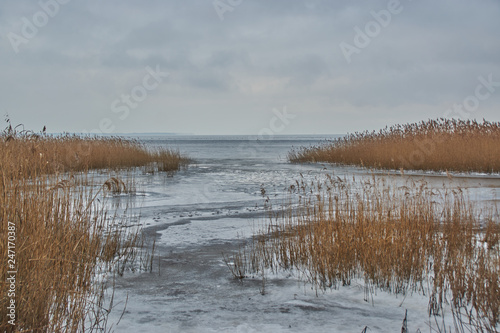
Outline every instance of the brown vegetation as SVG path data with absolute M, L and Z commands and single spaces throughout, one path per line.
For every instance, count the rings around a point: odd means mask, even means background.
M 70 171 L 86 171 L 94 169 L 119 169 L 148 166 L 148 170 L 169 171 L 175 171 L 188 162 L 179 152 L 167 149 L 158 149 L 154 150 L 148 149 L 137 141 L 124 139 L 119 137 L 82 137 L 74 135 L 48 136 L 26 132 L 17 135 L 12 129 L 6 131 L 1 137 L 0 148 L 3 154 L 13 154 L 20 159 L 3 158 L 3 163 L 13 163 L 20 162 L 19 167 L 31 169 L 37 174 L 44 173 L 58 173 Z
M 177 170 L 186 160 L 179 153 L 168 150 L 149 151 L 137 142 L 114 138 L 84 138 L 67 135 L 55 137 L 29 132 L 17 132 L 9 126 L 0 136 L 0 258 L 0 331 L 61 332 L 105 330 L 108 309 L 104 305 L 105 285 L 97 279 L 100 273 L 123 273 L 126 263 L 132 267 L 143 266 L 150 269 L 152 257 L 141 249 L 143 240 L 138 231 L 113 227 L 115 217 L 110 215 L 96 199 L 106 191 L 115 192 L 127 191 L 127 185 L 117 177 L 110 178 L 97 187 L 84 184 L 95 185 L 85 172 L 91 169 L 117 169 L 148 165 L 148 170 L 171 171 Z M 10 325 L 8 316 L 11 299 L 15 300 L 15 326 Z M 11 282 L 10 277 L 15 277 L 15 288 L 11 291 Z
M 395 170 L 406 169 L 415 169 L 424 170 L 496 173 L 500 172 L 500 122 L 480 122 L 467 120 L 441 119 L 404 125 L 398 125 L 375 132 L 354 133 L 319 146 L 303 148 L 289 153 L 289 160 L 293 162 L 325 162 Z
M 329 176 L 327 180 L 308 183 L 299 180 L 289 191 L 299 198 L 294 209 L 287 208 L 271 218 L 268 225 L 255 236 L 250 248 L 243 249 L 232 258 L 231 271 L 238 278 L 267 269 L 297 270 L 304 279 L 323 289 L 348 285 L 355 279 L 365 280 L 366 301 L 374 288 L 403 294 L 419 292 L 429 295 L 429 315 L 442 315 L 445 304 L 450 304 L 455 321 L 460 327 L 480 331 L 496 331 L 500 322 L 500 228 L 497 211 L 478 211 L 460 188 L 431 188 L 426 182 L 415 182 L 411 180 L 402 185 L 391 184 L 384 178 L 349 182 L 349 180 Z

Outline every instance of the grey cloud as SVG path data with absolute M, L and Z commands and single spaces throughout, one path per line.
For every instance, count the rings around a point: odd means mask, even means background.
M 194 115 L 212 113 L 218 120 L 233 110 L 242 110 L 240 128 L 230 127 L 236 133 L 249 132 L 252 114 L 266 115 L 275 104 L 294 106 L 298 118 L 308 118 L 300 133 L 315 132 L 324 125 L 311 120 L 306 110 L 320 114 L 336 114 L 347 123 L 359 122 L 360 129 L 371 125 L 375 115 L 367 110 L 387 109 L 384 113 L 403 123 L 416 116 L 394 110 L 409 110 L 414 105 L 426 105 L 437 117 L 442 115 L 442 105 L 459 102 L 473 90 L 478 76 L 492 74 L 500 82 L 500 45 L 498 41 L 500 2 L 491 0 L 478 2 L 454 1 L 400 1 L 404 9 L 364 48 L 348 64 L 339 46 L 342 41 L 353 44 L 355 26 L 362 28 L 373 18 L 371 12 L 386 9 L 389 1 L 274 0 L 244 0 L 220 20 L 210 0 L 164 1 L 70 1 L 16 54 L 12 50 L 7 36 L 10 31 L 20 33 L 23 17 L 29 18 L 40 8 L 37 2 L 7 0 L 0 3 L 0 71 L 0 111 L 5 110 L 38 126 L 44 115 L 58 115 L 70 113 L 72 117 L 54 120 L 53 130 L 78 130 L 80 126 L 93 127 L 109 112 L 109 105 L 118 94 L 125 93 L 141 81 L 146 66 L 158 66 L 172 74 L 141 106 L 142 119 L 152 131 L 178 131 L 208 133 L 227 133 L 229 126 L 207 128 L 189 121 Z M 490 116 L 490 120 L 500 120 L 494 112 L 500 105 L 500 88 L 478 111 Z M 121 131 L 141 131 L 139 124 L 126 120 L 119 124 Z M 193 128 L 162 128 L 160 124 L 193 124 Z M 163 112 L 166 121 L 158 121 L 155 110 L 171 110 Z M 332 132 L 344 129 L 337 120 Z

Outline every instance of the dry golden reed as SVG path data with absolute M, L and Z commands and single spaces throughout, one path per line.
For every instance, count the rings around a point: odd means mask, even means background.
M 354 133 L 319 146 L 302 148 L 289 153 L 289 160 L 293 162 L 325 162 L 396 170 L 405 169 L 470 172 L 500 173 L 500 122 L 495 122 L 468 120 L 442 119 L 430 120 L 417 123 L 402 125 L 397 125 L 375 132 Z
M 429 315 L 442 315 L 444 305 L 450 303 L 455 322 L 474 331 L 496 332 L 500 321 L 500 245 L 499 240 L 500 230 L 498 216 L 491 212 L 477 210 L 461 188 L 431 188 L 425 181 L 415 182 L 411 179 L 402 185 L 396 185 L 383 178 L 374 178 L 352 181 L 332 176 L 326 180 L 307 183 L 302 179 L 289 189 L 299 199 L 291 201 L 289 207 L 272 216 L 267 226 L 255 235 L 249 249 L 243 249 L 232 258 L 231 271 L 239 278 L 266 268 L 274 271 L 293 269 L 299 271 L 302 278 L 323 289 L 348 285 L 355 279 L 365 280 L 367 301 L 371 288 L 377 288 L 395 293 L 421 292 L 429 296 Z
M 67 135 L 55 137 L 29 132 L 17 132 L 9 126 L 0 136 L 0 258 L 0 331 L 58 332 L 95 331 L 106 330 L 106 321 L 108 310 L 104 304 L 105 284 L 95 280 L 100 272 L 122 273 L 126 264 L 135 265 L 134 261 L 139 260 L 145 265 L 150 265 L 141 256 L 142 239 L 138 231 L 110 227 L 116 217 L 110 215 L 96 199 L 100 191 L 118 192 L 127 190 L 124 182 L 114 176 L 104 182 L 100 188 L 81 185 L 93 180 L 86 180 L 86 171 L 93 169 L 120 169 L 153 164 L 156 170 L 165 171 L 177 170 L 186 160 L 179 153 L 168 150 L 149 151 L 137 142 L 114 138 L 84 138 Z M 7 281 L 8 271 L 15 271 L 15 297 L 8 296 L 10 285 Z M 9 325 L 8 308 L 11 299 L 15 300 L 15 326 Z M 15 257 L 8 250 L 8 235 L 15 234 Z M 10 253 L 15 262 L 7 262 Z M 146 260 L 151 261 L 148 253 Z
M 85 171 L 93 169 L 119 169 L 139 167 L 153 164 L 159 171 L 175 171 L 188 162 L 179 152 L 168 149 L 158 149 L 154 150 L 148 149 L 137 141 L 124 139 L 119 137 L 83 137 L 72 135 L 51 136 L 28 133 L 23 135 L 4 134 L 1 138 L 2 150 L 8 150 L 22 156 L 25 159 L 15 160 L 10 160 L 10 163 L 19 162 L 18 167 L 27 168 L 34 168 L 36 173 L 58 173 L 70 171 Z M 4 163 L 9 163 L 8 159 L 4 159 Z

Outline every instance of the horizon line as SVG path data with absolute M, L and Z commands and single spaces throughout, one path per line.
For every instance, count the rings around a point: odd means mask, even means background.
M 158 135 L 179 136 L 259 136 L 259 134 L 208 134 L 186 133 L 162 132 L 128 132 L 106 133 L 92 133 L 72 132 L 68 132 L 50 132 L 46 134 L 52 135 L 69 134 L 97 136 L 111 136 L 134 135 L 149 135 L 154 136 Z M 293 133 L 290 134 L 276 134 L 272 135 L 273 137 L 294 136 L 322 136 L 341 135 L 345 135 L 349 133 L 310 133 L 306 134 L 302 133 L 301 134 Z

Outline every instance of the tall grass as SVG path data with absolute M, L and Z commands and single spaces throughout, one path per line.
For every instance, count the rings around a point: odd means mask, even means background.
M 442 118 L 437 120 L 430 120 L 417 123 L 387 127 L 377 132 L 366 132 L 350 134 L 322 145 L 291 151 L 288 157 L 291 162 L 325 162 L 388 169 L 413 169 L 424 170 L 495 173 L 500 172 L 500 122 L 496 122 L 447 119 Z
M 111 178 L 103 182 L 100 187 L 82 185 L 94 182 L 85 175 L 91 169 L 117 169 L 148 165 L 159 171 L 175 171 L 186 161 L 179 153 L 168 150 L 149 151 L 137 142 L 114 138 L 84 138 L 67 135 L 55 137 L 23 131 L 17 132 L 9 126 L 0 136 L 0 258 L 0 332 L 27 331 L 33 332 L 88 331 L 105 330 L 108 309 L 104 303 L 106 281 L 99 281 L 99 273 L 122 273 L 126 264 L 136 265 L 135 260 L 147 265 L 146 261 L 152 260 L 148 253 L 145 260 L 141 256 L 142 239 L 139 232 L 112 227 L 115 216 L 110 216 L 101 201 L 96 200 L 106 191 L 125 191 L 126 184 L 118 178 Z M 10 284 L 7 280 L 12 274 L 7 271 L 15 271 L 15 326 L 9 325 L 8 308 L 12 297 L 8 296 Z M 15 262 L 9 261 L 8 238 L 15 233 Z
M 177 151 L 161 148 L 155 150 L 149 149 L 137 141 L 124 139 L 119 137 L 84 137 L 73 135 L 48 136 L 29 132 L 17 133 L 9 126 L 1 138 L 1 149 L 7 153 L 7 150 L 23 157 L 19 162 L 24 166 L 37 169 L 37 173 L 58 173 L 70 171 L 86 171 L 94 169 L 119 169 L 139 167 L 153 165 L 158 171 L 176 171 L 189 161 Z M 4 159 L 4 163 L 13 163 L 19 161 L 14 159 Z
M 410 181 L 399 186 L 382 179 L 373 178 L 369 180 L 351 182 L 337 177 L 329 177 L 325 180 L 309 183 L 299 181 L 289 189 L 299 199 L 291 201 L 293 208 L 285 208 L 271 218 L 267 226 L 255 235 L 250 248 L 243 249 L 232 258 L 232 272 L 240 279 L 247 274 L 269 269 L 275 272 L 279 270 L 297 270 L 304 279 L 323 289 L 349 285 L 355 279 L 365 280 L 365 300 L 369 299 L 370 291 L 376 288 L 398 294 L 420 292 L 429 295 L 429 315 L 442 315 L 445 304 L 450 304 L 455 321 L 460 327 L 485 332 L 497 331 L 500 320 L 500 227 L 498 219 L 498 212 L 478 210 L 461 188 L 431 188 L 427 183 Z

